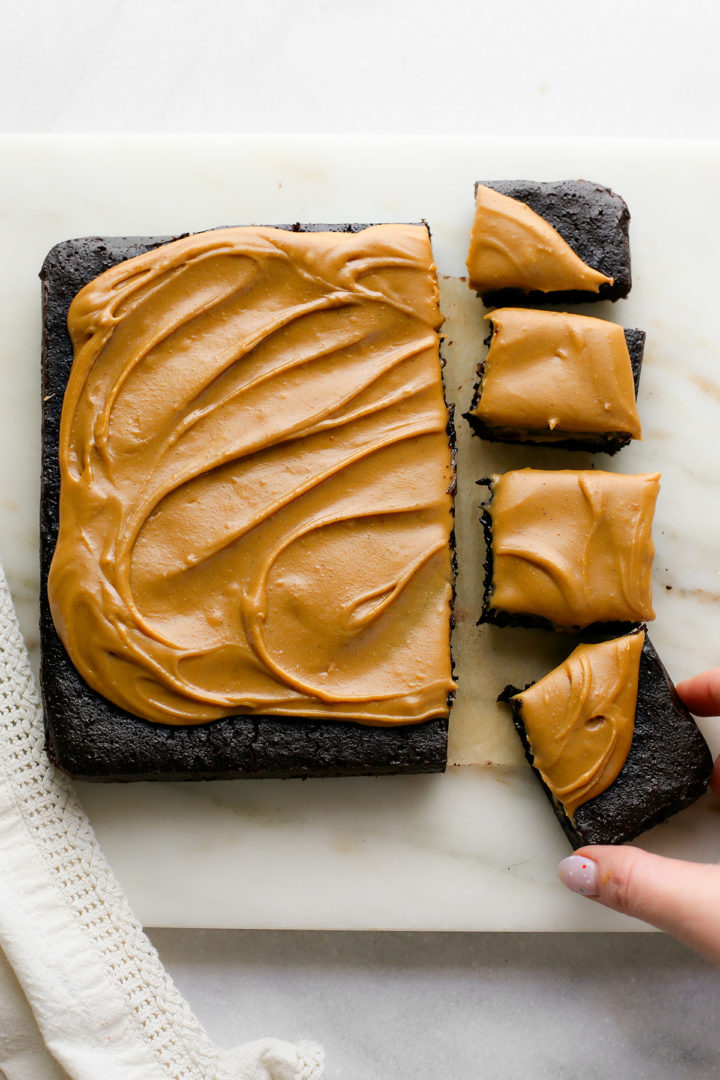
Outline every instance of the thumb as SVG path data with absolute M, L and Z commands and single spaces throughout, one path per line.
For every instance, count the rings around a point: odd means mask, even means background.
M 698 951 L 714 963 L 720 965 L 720 866 L 713 864 L 699 864 L 658 856 L 634 847 L 591 846 L 579 850 L 559 863 L 558 873 L 561 880 L 570 890 L 591 898 L 614 910 L 650 923 L 672 935 Z

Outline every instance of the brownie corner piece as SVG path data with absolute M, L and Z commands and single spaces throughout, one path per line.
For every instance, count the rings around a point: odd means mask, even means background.
M 632 283 L 629 237 L 630 212 L 624 199 L 608 187 L 591 181 L 567 179 L 547 182 L 524 180 L 484 180 L 476 182 L 475 189 L 487 188 L 527 208 L 560 237 L 586 266 L 612 280 L 602 282 L 596 290 L 585 287 L 535 288 L 532 281 L 514 282 L 507 280 L 497 285 L 473 283 L 470 271 L 470 284 L 488 307 L 517 304 L 574 303 L 603 300 L 614 301 L 628 296 Z
M 516 696 L 524 691 L 512 686 L 506 687 L 498 697 L 511 708 L 513 723 L 522 742 L 526 756 L 544 790 L 565 833 L 574 848 L 590 844 L 619 844 L 629 841 L 690 805 L 706 792 L 713 766 L 712 757 L 706 742 L 689 711 L 681 701 L 644 627 L 632 632 L 644 634 L 639 664 L 637 696 L 631 745 L 626 759 L 618 775 L 606 790 L 578 806 L 572 816 L 546 783 L 535 765 L 535 756 L 525 727 L 521 700 Z

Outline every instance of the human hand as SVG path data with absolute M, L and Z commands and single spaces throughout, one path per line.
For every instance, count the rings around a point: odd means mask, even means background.
M 617 911 L 646 921 L 674 936 L 698 951 L 715 964 L 720 965 L 720 865 L 695 863 L 658 856 L 630 846 L 587 846 L 561 861 L 558 870 L 561 881 L 570 889 Z M 681 682 L 676 689 L 687 707 L 697 715 L 720 716 L 720 667 Z M 711 782 L 712 790 L 720 797 L 720 757 L 716 760 Z

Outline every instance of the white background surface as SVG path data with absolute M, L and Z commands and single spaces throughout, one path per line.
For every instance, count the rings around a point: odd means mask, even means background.
M 0 68 L 0 127 L 6 131 L 220 131 L 467 132 L 475 134 L 717 138 L 720 134 L 716 53 L 720 16 L 714 3 L 608 2 L 601 6 L 576 2 L 437 3 L 390 0 L 246 3 L 215 0 L 38 0 L 23 4 L 2 2 L 3 59 Z M 164 960 L 213 1036 L 225 1045 L 265 1034 L 314 1037 L 327 1044 L 329 1080 L 524 1078 L 711 1078 L 720 1074 L 717 973 L 667 939 L 654 935 L 449 935 L 164 931 L 152 934 Z

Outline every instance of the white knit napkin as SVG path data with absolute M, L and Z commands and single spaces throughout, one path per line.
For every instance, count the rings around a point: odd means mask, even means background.
M 0 960 L 0 1075 L 10 1080 L 208 1080 L 321 1080 L 323 1051 L 315 1043 L 292 1044 L 270 1038 L 223 1051 L 213 1045 L 166 972 L 102 854 L 70 781 L 49 763 L 45 753 L 42 713 L 36 687 L 4 574 L 0 568 L 0 945 L 15 974 Z

